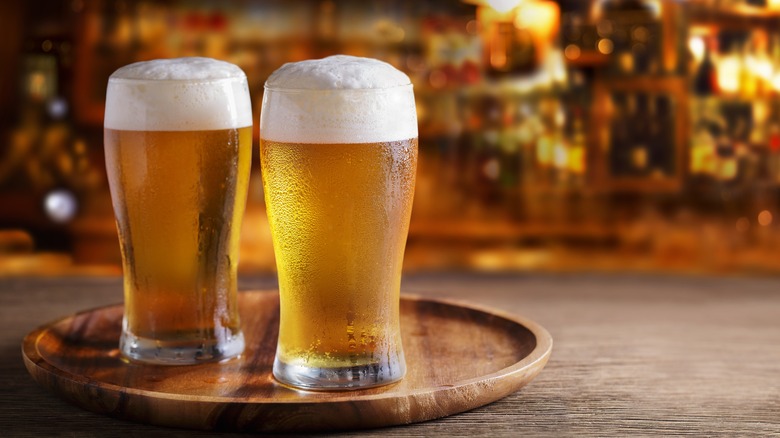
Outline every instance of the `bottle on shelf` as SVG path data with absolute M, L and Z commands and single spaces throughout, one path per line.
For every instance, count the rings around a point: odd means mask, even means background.
M 711 45 L 708 40 L 704 40 L 704 55 L 693 77 L 693 88 L 696 95 L 701 97 L 705 97 L 717 94 L 717 70 L 712 55 Z

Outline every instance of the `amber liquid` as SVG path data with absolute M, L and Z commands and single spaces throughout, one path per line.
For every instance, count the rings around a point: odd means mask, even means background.
M 261 160 L 266 201 L 274 243 L 281 297 L 281 314 L 277 361 L 285 366 L 325 370 L 367 366 L 381 368 L 393 379 L 401 378 L 405 371 L 399 327 L 399 295 L 402 263 L 411 212 L 417 156 L 417 138 L 401 141 L 365 144 L 296 144 L 261 141 Z
M 228 344 L 240 334 L 236 295 L 236 279 L 239 245 L 239 231 L 245 206 L 251 158 L 252 127 L 224 130 L 159 132 L 104 130 L 106 163 L 123 260 L 125 305 L 124 340 L 184 351 L 201 346 L 214 346 L 215 351 L 202 353 L 205 360 L 210 355 L 220 355 L 220 344 Z

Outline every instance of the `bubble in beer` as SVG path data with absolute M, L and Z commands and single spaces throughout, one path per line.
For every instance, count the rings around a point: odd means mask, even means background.
M 285 64 L 274 72 L 268 79 L 266 83 L 267 87 L 277 89 L 334 90 L 353 89 L 382 89 L 411 84 L 408 76 L 387 63 L 376 59 L 341 55 L 336 55 L 321 59 L 304 61 Z

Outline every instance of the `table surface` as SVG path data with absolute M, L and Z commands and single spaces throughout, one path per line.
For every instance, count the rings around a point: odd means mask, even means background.
M 353 436 L 426 436 L 617 435 L 780 435 L 780 278 L 729 278 L 575 275 L 483 275 L 457 273 L 406 276 L 402 290 L 429 297 L 454 298 L 493 307 L 533 319 L 548 329 L 554 338 L 553 354 L 545 369 L 531 384 L 507 398 L 472 411 L 429 422 L 376 430 L 344 433 Z M 0 278 L 0 434 L 7 436 L 210 436 L 214 434 L 142 425 L 93 414 L 67 404 L 34 383 L 24 368 L 20 348 L 22 337 L 36 327 L 57 318 L 92 307 L 121 302 L 121 281 L 117 278 Z M 275 288 L 274 278 L 241 278 L 241 290 Z

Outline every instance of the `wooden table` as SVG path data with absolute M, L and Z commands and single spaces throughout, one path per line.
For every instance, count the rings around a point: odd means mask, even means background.
M 710 278 L 573 275 L 506 275 L 434 274 L 404 278 L 404 290 L 427 296 L 464 299 L 523 315 L 547 327 L 555 341 L 552 357 L 542 374 L 527 387 L 501 401 L 473 411 L 422 424 L 344 434 L 355 436 L 422 436 L 621 435 L 780 435 L 780 278 Z M 122 301 L 119 278 L 30 278 L 0 280 L 0 435 L 7 436 L 211 436 L 206 433 L 154 427 L 117 420 L 79 410 L 38 387 L 26 373 L 19 350 L 22 337 L 38 325 L 79 310 Z M 241 283 L 242 290 L 274 288 L 273 278 L 244 278 Z

